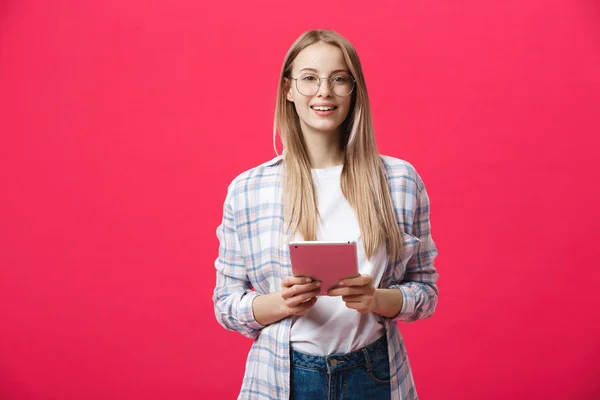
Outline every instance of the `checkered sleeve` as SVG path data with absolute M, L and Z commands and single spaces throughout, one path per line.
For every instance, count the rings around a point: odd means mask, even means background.
M 412 226 L 412 235 L 418 239 L 417 247 L 414 253 L 407 263 L 406 270 L 401 282 L 393 282 L 389 287 L 401 290 L 403 297 L 403 305 L 401 311 L 392 319 L 401 321 L 410 322 L 431 317 L 435 310 L 438 299 L 438 289 L 436 285 L 438 274 L 434 265 L 434 260 L 438 254 L 436 246 L 431 236 L 430 223 L 430 203 L 428 195 L 422 180 L 417 176 L 416 199 L 414 218 Z
M 216 274 L 216 284 L 213 296 L 214 309 L 217 320 L 224 327 L 229 330 L 238 332 L 250 338 L 255 338 L 264 326 L 257 322 L 254 316 L 251 303 L 258 294 L 253 290 L 246 273 L 245 263 L 242 254 L 238 236 L 235 227 L 231 186 L 225 201 L 222 223 L 217 227 L 217 236 L 220 242 L 218 257 L 215 262 Z

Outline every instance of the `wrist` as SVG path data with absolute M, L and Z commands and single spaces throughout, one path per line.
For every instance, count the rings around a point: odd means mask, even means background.
M 279 312 L 282 317 L 281 319 L 288 318 L 291 314 L 289 307 L 285 304 L 285 301 L 281 295 L 281 292 L 277 292 L 272 294 L 278 297 L 277 298 L 276 300 L 278 307 L 276 308 L 280 311 Z
M 268 294 L 262 294 L 255 297 L 252 304 L 253 311 L 255 320 L 261 325 L 265 326 L 285 318 L 289 315 L 289 310 L 285 305 L 285 303 L 280 293 L 272 293 Z
M 397 289 L 382 288 L 378 288 L 375 293 L 372 305 L 373 312 L 387 318 L 393 318 L 400 312 L 403 306 L 403 295 L 401 291 Z
M 381 293 L 381 289 L 377 288 L 376 288 L 374 293 L 373 296 L 373 300 L 371 305 L 371 309 L 370 311 L 377 314 L 380 314 Z

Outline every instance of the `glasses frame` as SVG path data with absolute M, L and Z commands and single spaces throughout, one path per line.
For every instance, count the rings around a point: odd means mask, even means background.
M 337 74 L 330 78 L 324 77 L 320 77 L 315 74 L 307 74 L 317 77 L 318 81 L 317 89 L 314 94 L 310 95 L 306 95 L 299 90 L 298 85 L 298 80 L 301 78 L 296 78 L 290 77 L 290 79 L 295 80 L 297 92 L 306 97 L 311 97 L 317 94 L 319 91 L 323 80 L 327 80 L 330 89 L 332 93 L 339 97 L 346 97 L 352 94 L 356 86 L 356 81 L 350 74 Z M 348 94 L 344 95 L 339 95 L 333 90 L 332 83 L 332 79 L 339 76 L 348 76 L 352 81 L 352 88 Z

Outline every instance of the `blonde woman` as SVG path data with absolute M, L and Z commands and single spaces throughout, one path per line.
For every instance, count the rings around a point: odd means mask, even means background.
M 423 182 L 413 166 L 406 161 L 378 154 L 373 131 L 369 101 L 359 58 L 353 46 L 339 34 L 328 30 L 314 30 L 305 33 L 292 45 L 285 58 L 279 82 L 274 134 L 280 133 L 284 154 L 237 176 L 230 185 L 225 199 L 223 220 L 217 231 L 220 242 L 219 255 L 215 263 L 217 278 L 213 297 L 216 317 L 224 327 L 254 339 L 247 361 L 239 399 L 416 399 L 417 395 L 405 346 L 396 321 L 410 322 L 430 317 L 436 308 L 438 292 L 436 284 L 438 276 L 433 262 L 438 252 L 430 234 L 429 199 Z M 317 300 L 320 282 L 292 276 L 288 245 L 291 240 L 352 240 L 358 243 L 360 277 L 341 281 L 339 286 Z

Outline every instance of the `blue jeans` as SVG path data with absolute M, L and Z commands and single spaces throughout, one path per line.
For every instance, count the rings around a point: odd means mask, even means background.
M 390 382 L 389 361 L 386 335 L 366 347 L 350 353 L 324 357 L 306 354 L 291 350 L 291 399 L 296 400 L 363 400 L 367 399 L 374 400 L 390 399 Z

